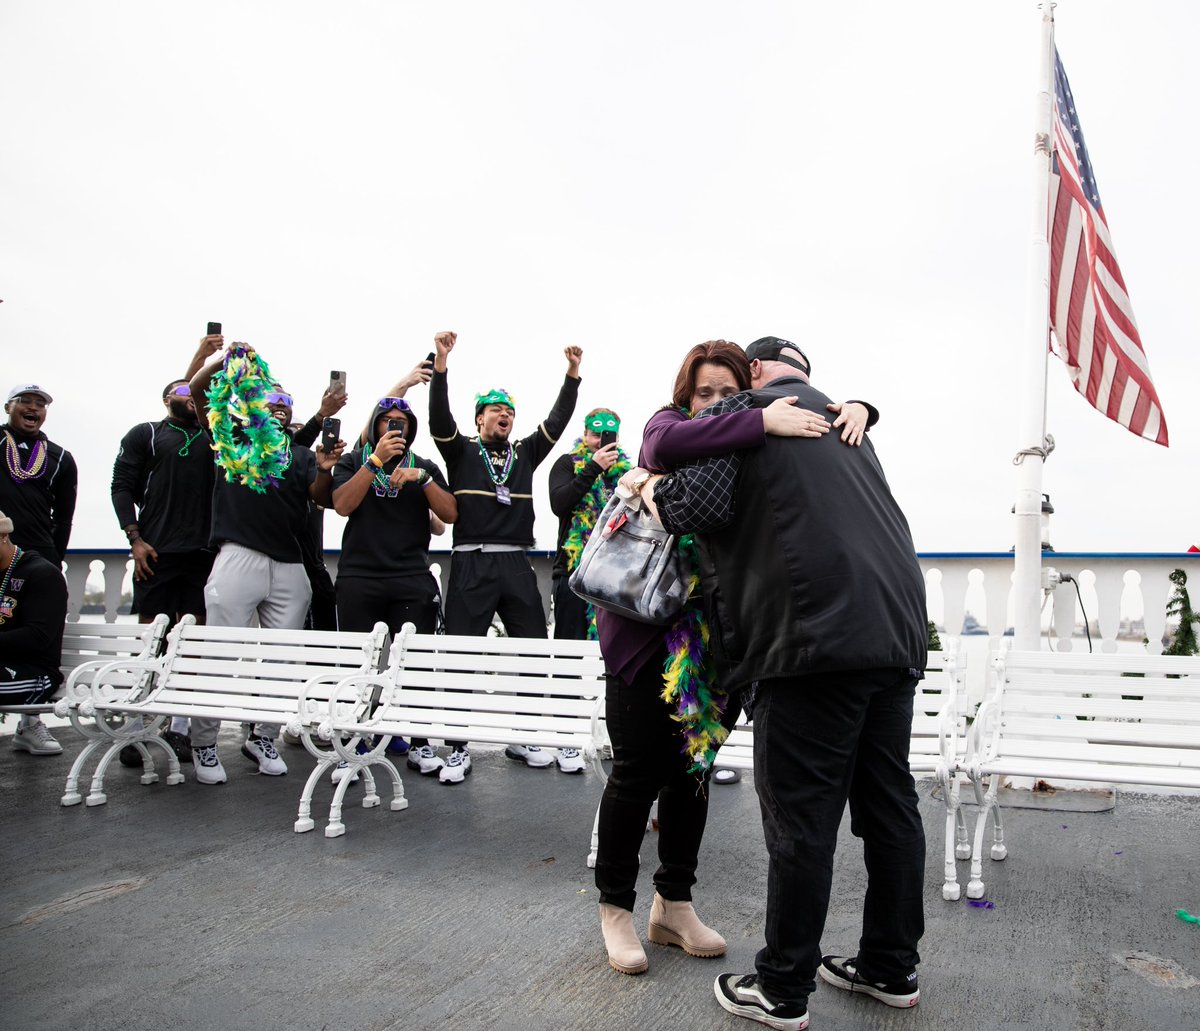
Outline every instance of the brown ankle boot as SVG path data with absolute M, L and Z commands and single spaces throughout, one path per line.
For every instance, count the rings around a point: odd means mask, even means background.
M 656 891 L 649 920 L 648 937 L 651 942 L 664 945 L 677 945 L 690 955 L 697 957 L 716 957 L 726 954 L 727 943 L 721 935 L 701 922 L 697 916 L 690 901 L 670 901 L 663 899 Z
M 601 903 L 599 907 L 603 935 L 610 966 L 621 973 L 633 975 L 645 972 L 648 968 L 648 960 L 635 931 L 631 912 L 617 906 Z

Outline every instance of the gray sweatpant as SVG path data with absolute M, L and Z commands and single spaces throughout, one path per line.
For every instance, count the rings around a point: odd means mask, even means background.
M 225 542 L 221 546 L 204 589 L 208 625 L 296 629 L 303 628 L 311 597 L 311 587 L 303 564 L 278 562 L 259 552 L 241 545 Z M 212 745 L 216 743 L 221 721 L 194 717 L 189 723 L 192 746 Z M 274 739 L 280 730 L 278 724 L 260 724 L 255 728 L 258 735 Z

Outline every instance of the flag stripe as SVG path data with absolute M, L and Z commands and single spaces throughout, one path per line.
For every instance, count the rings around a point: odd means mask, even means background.
M 1056 50 L 1055 59 L 1054 152 L 1048 232 L 1050 244 L 1050 319 L 1058 356 L 1064 360 L 1075 388 L 1099 411 L 1137 435 L 1167 446 L 1169 434 L 1142 345 L 1123 275 L 1118 264 L 1065 71 Z

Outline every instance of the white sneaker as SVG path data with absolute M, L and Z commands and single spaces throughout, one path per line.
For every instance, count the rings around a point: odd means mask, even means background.
M 452 784 L 461 783 L 467 774 L 471 772 L 471 759 L 468 751 L 455 749 L 451 752 L 439 774 L 439 781 L 444 784 Z
M 331 776 L 333 784 L 338 784 L 347 777 L 349 770 L 349 765 L 345 760 L 341 760 L 333 770 Z M 351 779 L 351 784 L 360 780 L 360 770 L 356 768 Z
M 218 784 L 227 782 L 227 774 L 219 758 L 216 745 L 200 746 L 193 745 L 192 749 L 194 770 L 197 783 L 204 784 Z
M 555 762 L 554 757 L 537 746 L 513 745 L 507 745 L 505 751 L 506 757 L 517 761 L 522 761 L 528 766 L 534 768 L 547 768 Z
M 257 763 L 261 774 L 272 776 L 280 776 L 288 772 L 286 764 L 279 755 L 271 738 L 250 736 L 241 746 L 241 750 L 244 755 Z
M 62 747 L 53 737 L 41 719 L 36 719 L 24 728 L 18 727 L 13 737 L 12 746 L 14 750 L 24 750 L 34 755 L 54 755 L 62 753 Z
M 562 748 L 558 750 L 557 761 L 559 770 L 564 773 L 573 774 L 584 773 L 585 761 L 579 749 L 569 748 Z
M 406 762 L 407 767 L 417 771 L 423 775 L 431 775 L 437 773 L 444 767 L 445 763 L 437 754 L 436 749 L 432 746 L 427 744 L 423 746 L 411 748 L 407 755 Z

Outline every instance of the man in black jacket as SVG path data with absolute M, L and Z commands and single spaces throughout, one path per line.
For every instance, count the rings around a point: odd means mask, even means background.
M 14 521 L 0 511 L 0 701 L 7 705 L 39 705 L 49 701 L 62 680 L 60 668 L 63 632 L 67 608 L 66 584 L 60 569 L 34 552 L 21 549 L 13 541 Z M 35 755 L 57 755 L 63 750 L 36 714 L 28 714 L 21 717 L 13 739 L 13 748 Z
M 620 423 L 619 416 L 612 409 L 598 408 L 585 414 L 583 435 L 574 442 L 572 450 L 556 459 L 549 472 L 549 493 L 552 512 L 559 517 L 559 529 L 552 581 L 555 638 L 573 640 L 595 639 L 594 614 L 587 603 L 572 592 L 569 585 L 569 575 L 578 564 L 581 553 L 620 476 L 631 467 L 615 439 Z M 601 443 L 604 432 L 612 433 L 614 440 L 606 445 Z
M 761 449 L 688 465 L 657 484 L 654 497 L 664 524 L 675 533 L 703 531 L 703 580 L 715 654 L 754 722 L 754 769 L 769 859 L 765 946 L 757 955 L 755 974 L 720 974 L 713 988 L 726 1011 L 784 1030 L 808 1027 L 807 1002 L 818 974 L 829 984 L 902 1008 L 917 1004 L 925 843 L 915 788 L 907 763 L 915 685 L 926 664 L 925 588 L 905 517 L 892 496 L 870 440 L 842 448 L 835 433 L 798 445 L 790 438 L 769 437 Z M 837 830 L 848 798 L 853 832 L 863 839 L 868 881 L 858 955 L 820 957 L 820 939 L 828 905 Z M 700 418 L 792 397 L 802 407 L 821 412 L 830 400 L 808 384 L 809 361 L 794 343 L 769 336 L 749 346 L 753 390 L 710 406 Z
M 532 479 L 535 468 L 547 457 L 571 418 L 578 393 L 582 348 L 571 346 L 563 350 L 569 366 L 551 412 L 533 433 L 514 442 L 510 440 L 515 417 L 515 400 L 504 390 L 491 390 L 476 396 L 474 438 L 460 433 L 448 406 L 447 359 L 456 344 L 456 333 L 445 332 L 435 335 L 435 362 L 430 387 L 430 432 L 447 465 L 448 481 L 459 506 L 445 608 L 446 634 L 485 636 L 495 614 L 500 616 L 510 637 L 547 637 L 545 612 L 534 572 L 526 553 L 534 544 Z M 442 783 L 460 783 L 472 767 L 466 742 L 448 742 L 451 753 L 438 775 Z M 509 745 L 505 754 L 532 767 L 545 768 L 555 760 L 535 746 Z M 582 767 L 582 759 L 568 754 L 568 765 Z
M 42 429 L 52 397 L 47 391 L 35 384 L 19 384 L 9 391 L 5 408 L 8 417 L 0 444 L 4 451 L 4 470 L 0 472 L 0 508 L 9 513 L 16 527 L 15 541 L 23 550 L 36 553 L 60 568 L 69 543 L 76 500 L 78 473 L 76 463 L 70 452 L 48 439 Z

